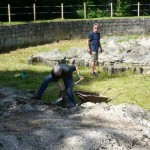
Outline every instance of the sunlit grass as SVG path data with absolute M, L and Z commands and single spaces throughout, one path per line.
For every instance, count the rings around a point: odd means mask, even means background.
M 19 89 L 38 90 L 39 87 L 44 77 L 50 73 L 51 68 L 47 66 L 41 65 L 27 65 L 27 61 L 30 56 L 40 52 L 46 52 L 55 49 L 59 49 L 60 51 L 64 51 L 70 48 L 77 47 L 82 48 L 86 48 L 86 39 L 81 40 L 75 39 L 73 40 L 67 40 L 43 45 L 17 49 L 6 53 L 0 54 L 0 85 L 10 86 Z M 117 104 L 128 103 L 132 104 L 136 104 L 150 111 L 150 102 L 149 104 L 150 96 L 150 77 L 148 76 L 132 74 L 128 72 L 120 74 L 110 75 L 107 73 L 101 71 L 101 68 L 98 68 L 100 71 L 98 78 L 96 78 L 90 75 L 90 69 L 83 67 L 79 67 L 81 72 L 85 79 L 78 84 L 78 85 L 74 87 L 74 90 L 78 90 L 85 91 L 101 93 L 108 88 L 112 88 L 104 94 L 110 98 L 112 98 L 118 94 L 123 93 L 109 103 Z M 56 84 L 51 84 L 51 86 L 49 85 L 42 98 L 47 101 L 50 101 L 58 97 L 58 90 Z M 15 78 L 15 74 L 21 73 L 26 72 L 28 76 L 26 79 L 19 78 Z M 77 76 L 78 75 L 74 74 L 75 81 L 77 81 Z M 128 38 L 133 38 L 133 36 Z
M 4 22 L 0 22 L 0 25 L 9 25 L 7 26 L 12 25 L 24 24 L 33 23 L 42 23 L 53 22 L 57 22 L 72 21 L 77 21 L 81 20 L 79 21 L 84 20 L 106 20 L 110 19 L 108 20 L 119 19 L 131 19 L 135 18 L 133 19 L 146 18 L 150 18 L 150 16 L 138 16 L 140 17 L 136 16 L 129 16 L 125 17 L 105 17 L 95 18 L 91 18 L 83 19 L 85 18 L 81 19 L 65 19 L 59 18 L 48 20 L 43 20 L 29 21 L 18 21 Z

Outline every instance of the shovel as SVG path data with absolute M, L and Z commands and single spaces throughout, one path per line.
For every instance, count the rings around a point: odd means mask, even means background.
M 98 95 L 103 95 L 109 90 L 111 90 L 111 88 L 108 88 L 101 94 Z
M 51 102 L 52 105 L 55 105 L 59 102 L 63 100 L 63 98 L 61 97 L 58 98 L 52 101 Z M 76 82 L 75 82 L 73 86 L 77 85 L 77 84 L 83 80 L 85 79 L 82 77 Z M 69 90 L 69 89 L 68 88 L 68 90 Z

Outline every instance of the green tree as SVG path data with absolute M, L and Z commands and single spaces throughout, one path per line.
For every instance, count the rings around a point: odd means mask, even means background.
M 117 16 L 121 17 L 124 16 L 129 16 L 130 14 L 131 4 L 126 1 L 121 0 L 117 0 Z

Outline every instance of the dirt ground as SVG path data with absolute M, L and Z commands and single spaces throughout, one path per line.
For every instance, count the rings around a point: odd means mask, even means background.
M 19 91 L 2 87 L 0 89 L 0 109 L 0 150 L 67 150 L 78 150 L 76 149 L 85 150 L 126 150 L 130 149 L 135 150 L 150 150 L 150 112 L 147 111 L 135 105 L 124 104 L 116 106 L 105 103 L 85 103 L 78 107 L 76 111 L 71 113 L 67 109 L 63 109 L 56 106 L 46 105 L 39 102 L 35 104 L 31 103 L 30 92 L 26 91 Z M 18 99 L 23 103 L 18 104 Z M 26 98 L 23 96 L 26 95 Z

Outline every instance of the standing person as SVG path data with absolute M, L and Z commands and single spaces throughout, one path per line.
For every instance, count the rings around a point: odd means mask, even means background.
M 54 82 L 56 82 L 61 92 L 62 99 L 63 98 L 67 95 L 68 102 L 69 106 L 69 108 L 73 108 L 75 105 L 74 97 L 73 92 L 73 72 L 76 71 L 79 79 L 80 77 L 81 79 L 81 76 L 79 72 L 78 67 L 74 64 L 70 66 L 65 64 L 57 64 L 59 65 L 55 65 L 53 69 L 52 69 L 50 74 L 45 77 L 36 95 L 33 96 L 32 99 L 41 99 L 41 98 L 49 83 Z M 60 79 L 62 79 L 64 83 L 64 87 L 63 85 L 60 81 Z
M 101 54 L 103 50 L 102 49 L 100 41 L 100 38 L 99 25 L 100 24 L 96 23 L 93 25 L 93 31 L 90 32 L 88 36 L 87 43 L 88 52 L 90 53 L 91 57 L 91 75 L 96 76 L 97 76 L 97 73 L 95 71 L 95 66 L 98 60 L 98 52 L 100 48 L 100 50 Z

